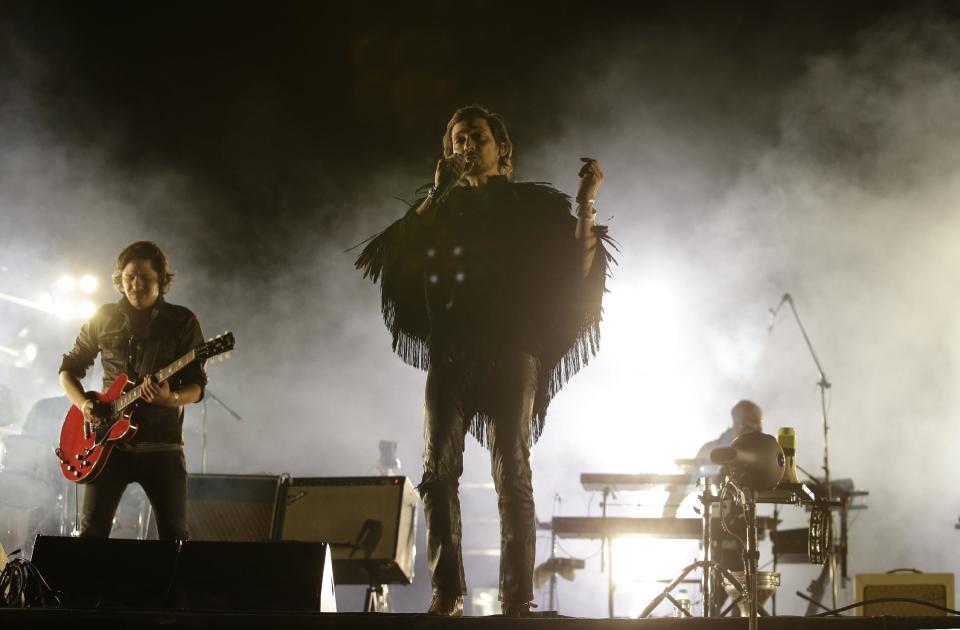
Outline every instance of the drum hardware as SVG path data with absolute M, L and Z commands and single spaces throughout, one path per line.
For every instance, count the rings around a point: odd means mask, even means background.
M 828 559 L 831 552 L 831 544 L 833 539 L 831 514 L 825 506 L 819 504 L 813 507 L 810 518 L 810 525 L 808 531 L 808 558 L 811 563 L 817 565 L 823 565 Z
M 638 534 L 666 538 L 694 538 L 699 531 L 704 559 L 687 566 L 647 607 L 639 617 L 647 617 L 666 599 L 684 616 L 682 601 L 671 594 L 677 586 L 689 582 L 688 576 L 697 569 L 702 570 L 700 582 L 704 617 L 726 616 L 740 602 L 749 607 L 749 598 L 742 596 L 721 612 L 714 596 L 720 588 L 727 589 L 739 583 L 746 593 L 746 576 L 740 579 L 713 559 L 713 549 L 716 538 L 714 529 L 719 521 L 715 507 L 722 502 L 712 477 L 702 477 L 699 482 L 701 508 L 696 510 L 702 518 L 653 518 L 619 517 L 600 517 L 556 517 L 551 521 L 552 538 L 598 538 L 607 541 L 619 535 Z M 832 533 L 831 509 L 841 509 L 841 540 L 836 547 L 839 554 L 846 550 L 845 533 L 846 510 L 863 508 L 849 505 L 849 500 L 819 498 L 808 484 L 780 481 L 775 487 L 752 491 L 754 503 L 774 504 L 774 517 L 763 517 L 752 514 L 758 537 L 762 528 L 770 531 L 774 547 L 774 572 L 756 572 L 758 585 L 757 601 L 761 605 L 771 597 L 776 615 L 776 589 L 771 582 L 780 580 L 776 562 L 809 562 L 820 557 L 830 558 L 829 552 Z M 623 490 L 640 490 L 656 485 L 670 485 L 679 481 L 679 475 L 660 475 L 646 474 L 632 475 L 583 473 L 580 481 L 588 490 L 598 483 L 608 483 L 604 498 L 612 494 L 614 487 Z M 776 530 L 779 519 L 779 505 L 792 505 L 818 512 L 810 517 L 816 526 L 797 530 Z M 781 467 L 777 449 L 769 445 L 770 435 L 759 446 L 773 456 L 772 469 L 762 470 L 759 480 L 769 482 Z M 848 497 L 865 496 L 867 492 L 853 490 L 852 481 L 838 480 L 833 482 L 835 495 L 842 487 Z M 727 452 L 728 456 L 736 457 L 736 452 Z M 757 481 L 758 477 L 750 477 L 749 481 Z M 767 614 L 758 607 L 758 614 Z
M 768 616 L 762 605 L 775 594 L 780 584 L 780 573 L 773 571 L 758 571 L 756 576 L 757 586 L 757 602 L 758 610 L 761 615 Z M 747 581 L 745 572 L 733 572 L 733 576 L 737 579 L 736 584 L 724 578 L 724 585 L 726 592 L 734 601 L 720 616 L 725 616 L 734 605 L 738 606 L 742 617 L 746 617 L 750 614 L 749 605 L 743 593 L 743 584 Z
M 49 451 L 47 445 L 33 437 L 22 435 L 6 435 L 0 442 L 0 504 L 21 510 L 31 510 L 41 506 L 52 504 L 56 495 L 49 468 Z
M 759 597 L 757 578 L 759 555 L 756 504 L 764 499 L 760 493 L 766 493 L 775 503 L 792 498 L 799 501 L 787 488 L 781 497 L 778 485 L 783 475 L 785 464 L 785 456 L 776 439 L 769 435 L 757 432 L 742 435 L 734 440 L 729 447 L 715 448 L 710 455 L 712 463 L 726 466 L 727 479 L 718 496 L 713 494 L 711 481 L 706 477 L 703 481 L 703 492 L 700 497 L 703 506 L 704 560 L 693 563 L 684 569 L 680 577 L 669 584 L 641 613 L 641 618 L 647 617 L 665 597 L 679 610 L 681 606 L 670 593 L 694 568 L 703 568 L 703 585 L 704 615 L 708 617 L 715 615 L 714 589 L 718 587 L 718 577 L 725 579 L 748 601 L 750 630 L 756 630 L 759 611 L 758 601 Z M 743 542 L 744 550 L 745 584 L 712 558 L 712 505 L 720 502 L 729 490 L 733 490 L 736 501 L 742 508 L 746 525 L 746 538 Z
M 703 506 L 701 513 L 702 546 L 704 551 L 704 559 L 690 564 L 651 601 L 640 614 L 638 618 L 647 618 L 665 598 L 669 601 L 680 616 L 692 616 L 686 606 L 672 595 L 673 590 L 686 580 L 687 576 L 697 569 L 701 569 L 701 591 L 704 604 L 703 613 L 705 617 L 716 616 L 713 610 L 714 602 L 713 594 L 719 576 L 737 585 L 741 592 L 743 588 L 740 582 L 732 573 L 713 558 L 713 506 L 720 502 L 720 497 L 714 493 L 714 485 L 711 477 L 703 477 L 700 484 L 702 492 L 699 498 Z

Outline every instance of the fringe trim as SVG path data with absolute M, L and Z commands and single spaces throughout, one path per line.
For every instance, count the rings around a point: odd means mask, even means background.
M 390 278 L 383 274 L 390 255 L 390 245 L 397 246 L 403 240 L 406 217 L 395 222 L 383 231 L 364 242 L 365 246 L 355 263 L 355 267 L 363 273 L 363 277 L 379 284 L 381 296 L 381 310 L 384 322 L 392 337 L 392 349 L 405 363 L 423 370 L 429 369 L 429 346 L 426 339 L 426 335 L 420 336 L 408 330 L 398 316 L 399 304 L 398 300 L 391 296 Z
M 423 370 L 429 370 L 430 347 L 427 341 L 404 332 L 395 326 L 395 306 L 392 301 L 384 299 L 382 308 L 385 323 L 392 334 L 392 349 L 404 363 Z
M 586 314 L 576 340 L 553 367 L 545 384 L 542 377 L 537 393 L 533 412 L 530 445 L 536 444 L 544 429 L 549 405 L 553 398 L 573 376 L 577 374 L 599 352 L 601 336 L 600 325 L 602 318 L 602 301 L 598 300 L 596 309 Z M 600 296 L 609 292 L 606 286 L 606 279 L 611 277 L 611 267 L 618 262 L 611 251 L 620 252 L 617 242 L 609 236 L 607 226 L 596 226 L 594 230 L 598 238 L 595 266 L 588 277 L 588 281 L 597 282 Z M 469 431 L 483 447 L 487 446 L 488 423 L 492 421 L 491 417 L 479 411 L 469 422 Z

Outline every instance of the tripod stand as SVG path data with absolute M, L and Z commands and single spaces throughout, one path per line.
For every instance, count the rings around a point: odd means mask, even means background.
M 744 585 L 727 569 L 721 566 L 719 562 L 713 559 L 713 506 L 719 503 L 720 497 L 714 493 L 714 485 L 711 477 L 703 477 L 700 481 L 703 493 L 698 497 L 703 507 L 701 512 L 703 520 L 702 536 L 703 560 L 693 562 L 683 569 L 680 574 L 655 597 L 640 614 L 640 618 L 647 618 L 665 598 L 686 617 L 692 617 L 691 613 L 672 596 L 672 591 L 685 580 L 690 573 L 698 569 L 702 571 L 701 591 L 703 599 L 703 617 L 717 617 L 717 603 L 715 597 L 716 589 L 721 588 L 721 580 L 725 578 L 744 596 Z M 754 542 L 756 539 L 756 522 L 754 509 Z

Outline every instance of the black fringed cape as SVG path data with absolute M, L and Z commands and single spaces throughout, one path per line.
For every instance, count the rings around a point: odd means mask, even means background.
M 599 240 L 589 276 L 582 277 L 582 248 L 575 238 L 576 222 L 568 196 L 543 183 L 509 183 L 504 177 L 494 177 L 483 188 L 456 188 L 431 217 L 416 215 L 419 199 L 404 216 L 367 241 L 355 264 L 365 276 L 380 284 L 383 318 L 393 340 L 393 349 L 404 362 L 424 370 L 429 368 L 431 349 L 458 353 L 480 363 L 493 360 L 499 349 L 518 349 L 540 358 L 541 370 L 534 405 L 533 440 L 541 436 L 550 399 L 599 351 L 601 303 L 615 247 L 604 226 L 593 227 Z M 490 415 L 482 406 L 470 423 L 470 431 L 483 445 Z

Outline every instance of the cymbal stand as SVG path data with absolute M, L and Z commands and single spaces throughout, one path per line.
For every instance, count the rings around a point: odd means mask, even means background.
M 703 476 L 701 480 L 702 493 L 699 497 L 702 505 L 701 513 L 703 521 L 702 545 L 704 565 L 702 573 L 702 582 L 701 593 L 703 601 L 703 617 L 712 617 L 716 615 L 715 606 L 715 590 L 719 585 L 715 569 L 719 567 L 718 563 L 714 562 L 713 555 L 712 510 L 717 499 L 713 491 L 713 480 L 708 476 Z
M 654 598 L 640 614 L 638 618 L 647 618 L 666 598 L 684 617 L 692 617 L 691 613 L 672 596 L 672 591 L 683 582 L 690 573 L 698 569 L 702 570 L 701 589 L 704 617 L 717 617 L 718 613 L 715 598 L 716 588 L 722 588 L 722 580 L 724 576 L 742 594 L 746 592 L 745 588 L 729 570 L 721 566 L 719 562 L 713 558 L 713 550 L 712 511 L 713 505 L 719 503 L 720 499 L 714 492 L 713 480 L 709 477 L 703 477 L 700 482 L 702 489 L 702 493 L 699 498 L 702 504 L 703 530 L 702 540 L 703 552 L 703 560 L 693 562 L 684 568 L 679 575 Z
M 742 593 L 745 588 L 730 571 L 724 568 L 716 561 L 701 561 L 693 562 L 683 569 L 679 575 L 659 594 L 654 598 L 640 614 L 638 618 L 647 618 L 665 598 L 685 617 L 692 617 L 691 613 L 677 600 L 671 594 L 673 590 L 683 582 L 690 573 L 697 569 L 702 569 L 704 574 L 716 572 L 725 577 Z M 708 605 L 705 601 L 704 609 L 706 612 Z
M 734 486 L 737 491 L 737 497 L 743 510 L 746 523 L 746 543 L 744 553 L 744 568 L 746 580 L 746 587 L 749 604 L 749 615 L 748 626 L 749 630 L 757 630 L 759 613 L 758 601 L 757 575 L 759 562 L 758 531 L 756 515 L 756 502 L 757 498 L 756 491 L 746 488 Z

